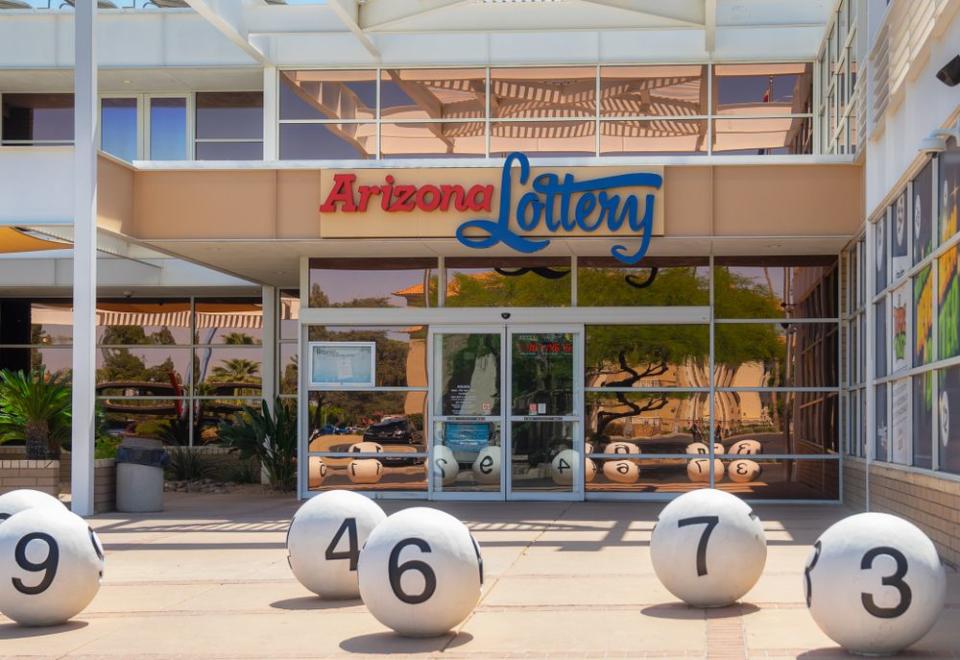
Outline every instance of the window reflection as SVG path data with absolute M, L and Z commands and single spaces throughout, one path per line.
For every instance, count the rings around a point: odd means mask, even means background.
M 607 117 L 640 116 L 686 116 L 707 114 L 707 98 L 706 65 L 668 65 L 664 66 L 620 66 L 600 67 L 601 102 L 600 107 L 601 116 Z
M 426 387 L 427 383 L 426 326 L 346 327 L 309 326 L 307 333 L 308 341 L 345 342 L 376 342 L 375 356 L 376 360 L 375 369 L 376 387 Z
M 383 120 L 448 119 L 481 118 L 485 116 L 485 69 L 386 69 L 381 72 L 380 104 Z
M 785 323 L 777 324 L 755 323 L 746 324 L 722 323 L 715 327 L 715 360 L 717 364 L 717 387 L 835 387 L 838 383 L 838 327 L 836 323 Z
M 368 159 L 377 157 L 376 142 L 376 124 L 350 123 L 352 124 L 330 123 L 328 124 L 281 124 L 279 128 L 279 144 L 280 158 L 288 160 L 335 159 Z
M 810 118 L 796 117 L 766 117 L 759 119 L 718 119 L 713 121 L 713 152 L 731 154 L 758 155 L 806 154 L 812 153 L 812 123 Z
M 531 118 L 596 116 L 596 70 L 592 67 L 540 67 L 536 68 L 494 68 L 490 70 L 491 90 L 491 116 L 501 118 Z
M 435 307 L 437 303 L 437 259 L 411 258 L 379 259 L 310 259 L 310 286 L 309 303 L 311 307 Z M 424 291 L 430 291 L 426 297 Z
M 427 487 L 427 469 L 426 458 L 418 457 L 404 459 L 402 464 L 391 465 L 375 458 L 332 458 L 320 456 L 310 456 L 308 462 L 308 489 L 312 492 L 346 489 L 360 491 L 404 491 L 425 491 Z
M 436 350 L 440 351 L 439 378 L 441 399 L 438 413 L 443 416 L 496 416 L 501 414 L 501 335 L 490 333 L 444 333 L 436 337 Z
M 70 144 L 74 137 L 73 95 L 68 93 L 5 93 L 2 97 L 2 126 L 0 130 L 4 143 L 31 143 Z
M 762 452 L 768 454 L 816 454 L 837 452 L 838 443 L 838 393 L 831 392 L 724 391 L 716 393 L 714 412 L 716 417 L 716 442 L 722 443 L 727 450 L 739 440 L 750 439 L 757 440 L 763 447 Z
M 513 415 L 526 416 L 544 415 L 551 416 L 566 416 L 575 414 L 573 396 L 574 336 L 570 333 L 516 333 L 511 336 L 511 411 Z
M 413 158 L 436 157 L 466 157 L 471 156 L 484 157 L 486 150 L 485 123 L 481 121 L 468 123 L 381 123 L 380 149 L 382 157 L 404 157 Z
M 637 120 L 601 121 L 600 151 L 601 155 L 638 155 L 654 153 L 660 155 L 706 155 L 708 150 L 707 137 L 707 120 L 659 119 L 655 120 Z
M 490 157 L 506 157 L 510 152 L 520 151 L 530 155 L 542 156 L 571 156 L 594 155 L 596 151 L 596 121 L 580 121 L 529 122 L 499 121 L 491 124 Z
M 506 258 L 493 259 L 481 258 L 447 258 L 446 263 L 446 307 L 561 307 L 570 305 L 571 288 L 570 263 L 568 259 L 541 258 Z
M 596 392 L 586 392 L 586 437 L 596 453 L 618 453 L 615 448 L 609 448 L 610 443 L 634 443 L 642 454 L 684 454 L 692 443 L 709 443 L 709 392 Z
M 581 257 L 578 261 L 578 306 L 689 306 L 709 304 L 709 273 L 706 259 L 662 258 L 646 258 L 638 266 L 627 267 L 611 258 L 597 257 Z
M 345 70 L 330 70 L 322 71 L 306 70 L 294 71 L 288 70 L 280 72 L 280 92 L 279 97 L 280 119 L 315 119 L 370 120 L 376 118 L 376 72 L 372 70 L 359 71 Z
M 585 386 L 591 388 L 674 387 L 709 387 L 709 329 L 707 325 L 652 325 L 586 325 Z
M 723 319 L 778 318 L 835 318 L 837 314 L 837 260 L 835 256 L 773 257 L 767 259 L 718 257 L 714 273 L 716 316 Z
M 555 459 L 564 451 L 572 448 L 576 434 L 576 424 L 572 422 L 548 421 L 526 421 L 512 423 L 511 490 L 515 492 L 571 492 L 573 488 L 573 478 L 562 478 L 563 469 L 552 468 Z M 579 454 L 566 453 L 562 458 L 569 457 L 579 463 Z M 581 466 L 571 466 L 566 469 L 575 470 Z
M 718 114 L 753 116 L 810 112 L 809 104 L 812 96 L 812 67 L 811 63 L 779 64 L 752 63 L 748 64 L 723 64 L 714 66 L 714 103 Z
M 127 161 L 132 161 L 138 158 L 138 103 L 136 98 L 102 98 L 101 103 L 100 129 L 101 135 L 101 149 L 105 152 Z
M 150 151 L 149 156 L 150 160 L 185 160 L 188 156 L 186 136 L 187 122 L 187 105 L 185 97 L 153 97 L 149 101 Z

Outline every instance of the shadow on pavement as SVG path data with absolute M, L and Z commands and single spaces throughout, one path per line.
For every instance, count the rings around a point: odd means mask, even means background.
M 727 607 L 706 609 L 693 607 L 681 602 L 659 603 L 641 609 L 643 615 L 655 618 L 684 620 L 699 619 L 715 619 L 734 618 L 749 615 L 757 612 L 761 609 L 752 603 L 740 603 Z
M 404 653 L 434 653 L 464 645 L 473 640 L 473 636 L 464 632 L 429 638 L 411 638 L 403 637 L 392 632 L 382 632 L 356 636 L 342 641 L 339 646 L 345 651 L 352 653 L 381 655 Z
M 363 604 L 359 598 L 354 599 L 334 600 L 324 600 L 317 596 L 306 596 L 304 597 L 293 598 L 276 601 L 270 604 L 270 607 L 277 609 L 293 611 L 316 610 L 341 609 L 349 607 L 359 606 Z
M 59 634 L 81 629 L 89 625 L 87 621 L 70 621 L 64 624 L 54 626 L 38 627 L 32 627 L 22 626 L 16 623 L 0 624 L 0 639 L 20 639 L 45 636 Z

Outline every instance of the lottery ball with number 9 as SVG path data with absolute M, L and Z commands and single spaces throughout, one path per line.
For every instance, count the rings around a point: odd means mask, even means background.
M 373 531 L 360 554 L 359 565 L 359 582 L 361 597 L 369 610 L 377 620 L 401 635 L 411 637 L 429 637 L 442 635 L 460 623 L 472 612 L 480 597 L 483 580 L 483 565 L 479 547 L 465 525 L 447 513 L 432 508 L 414 507 L 393 514 Z
M 0 522 L 23 510 L 38 507 L 52 507 L 61 512 L 67 511 L 66 507 L 56 498 L 46 493 L 30 489 L 18 489 L 0 495 Z
M 68 511 L 46 506 L 24 510 L 13 515 L 0 526 L 0 612 L 21 625 L 30 626 L 46 626 L 62 624 L 83 611 L 98 593 L 104 565 L 103 550 L 95 534 L 83 519 Z
M 732 604 L 743 596 L 755 585 L 763 570 L 767 554 L 765 534 L 761 523 L 748 505 L 734 495 L 714 489 L 705 488 L 686 493 L 669 503 L 660 513 L 651 538 L 651 560 L 657 576 L 666 589 L 688 604 L 697 607 L 720 607 Z
M 946 577 L 934 544 L 921 530 L 911 523 L 896 516 L 880 513 L 862 513 L 845 518 L 828 528 L 815 543 L 807 561 L 803 576 L 806 601 L 813 619 L 826 635 L 849 651 L 861 654 L 894 654 L 921 639 L 935 623 L 944 605 Z
M 343 490 L 334 490 L 317 495 L 303 504 L 293 517 L 287 535 L 288 562 L 295 577 L 307 589 L 326 599 L 345 599 L 359 597 L 357 565 L 361 547 L 375 527 L 386 519 L 385 513 L 375 502 L 357 493 Z

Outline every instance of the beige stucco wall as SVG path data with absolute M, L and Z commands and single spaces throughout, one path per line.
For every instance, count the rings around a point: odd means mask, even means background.
M 134 170 L 131 166 L 101 154 L 98 159 L 98 191 L 97 204 L 98 226 L 116 232 L 123 232 L 134 219 Z

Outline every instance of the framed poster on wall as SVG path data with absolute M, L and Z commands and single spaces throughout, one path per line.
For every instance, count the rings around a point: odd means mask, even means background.
M 893 358 L 891 374 L 912 367 L 912 337 L 913 299 L 911 283 L 907 281 L 891 293 L 891 342 Z
M 909 269 L 911 265 L 911 256 L 909 248 L 910 231 L 908 227 L 907 210 L 907 194 L 905 189 L 897 198 L 892 207 L 892 220 L 890 224 L 891 233 L 890 246 L 892 256 L 891 261 L 891 282 L 901 278 Z
M 308 343 L 310 388 L 344 387 L 349 388 L 371 388 L 375 386 L 376 355 L 376 342 L 322 341 Z
M 912 413 L 912 382 L 910 378 L 904 378 L 894 382 L 892 388 L 892 408 L 890 437 L 891 447 L 891 461 L 899 464 L 908 465 L 912 463 L 913 434 Z

